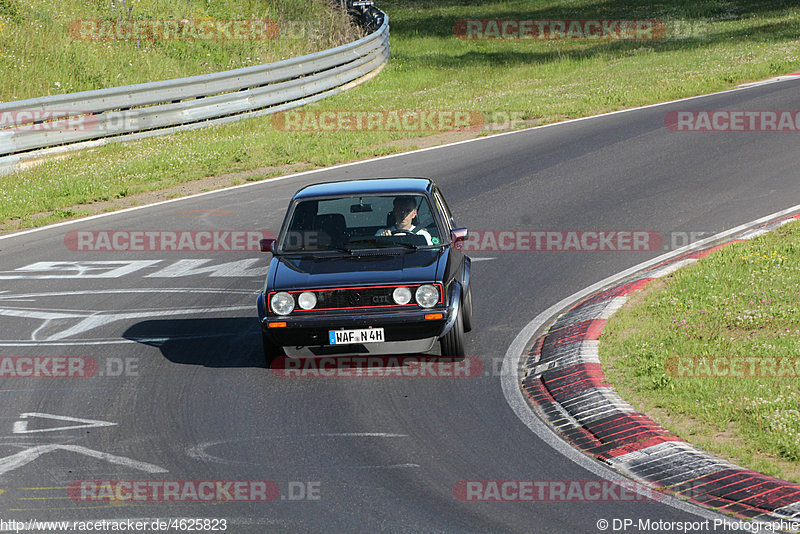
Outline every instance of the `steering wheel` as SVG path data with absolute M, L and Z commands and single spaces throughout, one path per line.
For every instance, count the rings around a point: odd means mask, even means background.
M 391 233 L 392 236 L 401 235 L 414 235 L 413 233 L 407 230 L 397 230 Z

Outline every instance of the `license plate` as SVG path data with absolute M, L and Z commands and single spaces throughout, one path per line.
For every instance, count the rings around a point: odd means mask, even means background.
M 329 344 L 335 344 L 371 343 L 384 341 L 384 328 L 371 328 L 368 329 L 334 330 L 329 331 Z

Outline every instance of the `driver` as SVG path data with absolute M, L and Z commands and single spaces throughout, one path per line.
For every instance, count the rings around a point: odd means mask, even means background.
M 422 227 L 417 227 L 412 224 L 413 219 L 417 216 L 417 209 L 416 200 L 411 196 L 399 196 L 394 198 L 393 205 L 393 211 L 395 218 L 395 225 L 390 228 L 378 231 L 375 236 L 387 236 L 407 234 L 412 234 L 424 236 L 428 245 L 432 245 L 432 236 Z

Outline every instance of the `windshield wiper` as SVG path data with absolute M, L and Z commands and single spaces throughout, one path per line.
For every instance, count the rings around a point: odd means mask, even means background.
M 344 244 L 351 245 L 374 245 L 378 248 L 385 248 L 402 247 L 415 250 L 419 250 L 419 246 L 407 243 L 401 242 L 379 240 L 375 238 L 370 239 L 365 239 L 348 241 Z
M 352 255 L 354 250 L 348 248 L 335 246 L 331 245 L 327 245 L 323 248 L 307 248 L 303 247 L 294 249 L 284 250 L 279 253 L 284 254 L 301 254 L 308 255 L 314 252 L 334 251 L 343 252 Z

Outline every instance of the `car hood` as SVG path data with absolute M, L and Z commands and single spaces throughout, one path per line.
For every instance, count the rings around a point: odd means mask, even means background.
M 428 281 L 434 281 L 436 277 L 437 264 L 441 254 L 440 249 L 421 249 L 423 250 L 364 254 L 351 256 L 346 255 L 306 256 L 280 256 L 274 259 L 270 270 L 274 269 L 273 288 L 277 290 L 289 290 L 316 287 L 337 287 L 335 286 L 386 284 Z

